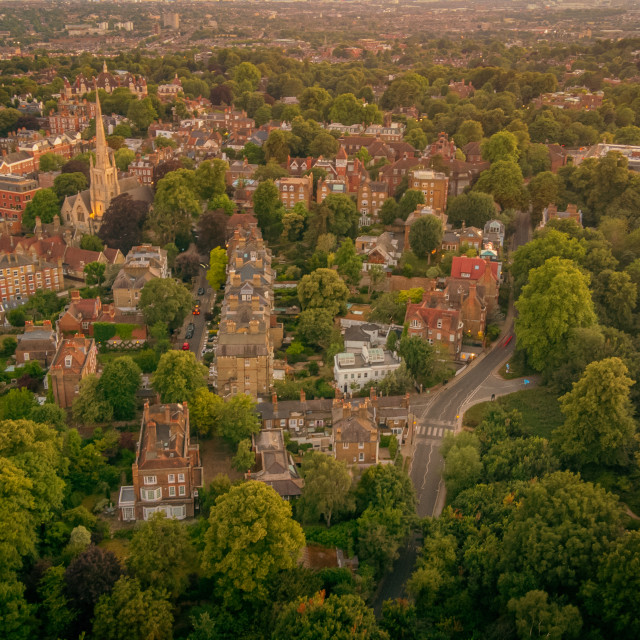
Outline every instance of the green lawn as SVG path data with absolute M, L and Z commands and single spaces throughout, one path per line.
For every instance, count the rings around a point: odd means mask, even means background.
M 548 389 L 543 387 L 539 387 L 529 390 L 523 390 L 498 398 L 495 402 L 509 412 L 515 408 L 522 414 L 525 427 L 533 434 L 549 438 L 552 431 L 564 421 L 556 395 Z M 475 427 L 482 421 L 484 415 L 494 403 L 490 402 L 485 402 L 474 406 L 465 412 L 463 419 L 464 426 Z

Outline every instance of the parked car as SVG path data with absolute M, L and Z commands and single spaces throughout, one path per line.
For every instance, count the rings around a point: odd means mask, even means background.
M 205 294 L 205 289 L 202 287 L 201 286 L 198 290 L 197 295 L 201 296 Z
M 190 350 L 190 346 L 188 342 L 184 342 L 182 346 L 182 350 L 184 351 L 188 351 Z

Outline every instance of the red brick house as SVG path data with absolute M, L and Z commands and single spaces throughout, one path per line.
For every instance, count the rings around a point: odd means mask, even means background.
M 62 408 L 70 408 L 79 391 L 79 386 L 82 379 L 91 374 L 95 374 L 97 370 L 97 351 L 94 339 L 79 334 L 72 338 L 61 340 L 49 371 L 51 387 L 56 403 Z
M 439 344 L 447 349 L 453 358 L 457 358 L 461 351 L 463 332 L 463 324 L 460 311 L 456 309 L 446 309 L 429 307 L 427 301 L 416 304 L 408 304 L 404 322 L 408 324 L 408 331 L 410 336 L 418 336 L 432 344 Z
M 43 368 L 47 368 L 55 355 L 58 345 L 58 338 L 56 333 L 52 328 L 51 320 L 45 320 L 42 325 L 35 325 L 30 321 L 26 321 L 24 333 L 17 336 L 18 343 L 15 354 L 16 364 L 20 366 L 32 361 L 37 361 Z
M 498 304 L 499 284 L 499 263 L 479 258 L 471 258 L 464 256 L 454 256 L 452 263 L 451 278 L 455 280 L 466 280 L 476 282 L 477 285 L 484 287 L 484 300 L 489 314 Z
M 132 466 L 133 485 L 121 487 L 119 499 L 119 518 L 124 521 L 147 520 L 156 512 L 161 512 L 171 518 L 182 519 L 194 516 L 198 491 L 204 484 L 203 471 L 200 458 L 199 445 L 191 443 L 188 406 L 185 402 L 181 404 L 174 403 L 153 405 L 145 404 L 137 450 L 136 459 Z
M 333 454 L 336 460 L 344 462 L 348 465 L 368 466 L 377 464 L 379 451 L 379 434 L 373 416 L 373 412 L 368 398 L 354 408 L 351 403 L 345 403 L 341 400 L 335 400 L 332 415 L 333 424 L 331 440 Z

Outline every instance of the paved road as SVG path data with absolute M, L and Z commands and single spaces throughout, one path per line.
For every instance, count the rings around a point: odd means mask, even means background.
M 207 335 L 206 326 L 205 314 L 211 310 L 214 300 L 214 296 L 206 279 L 206 271 L 201 268 L 198 276 L 192 290 L 193 300 L 200 299 L 200 315 L 189 314 L 185 320 L 178 334 L 178 340 L 176 348 L 181 349 L 184 342 L 189 342 L 189 350 L 195 353 L 197 361 L 202 359 L 202 348 Z M 187 326 L 190 322 L 194 324 L 194 333 L 193 338 L 187 340 L 185 336 Z M 200 287 L 205 288 L 205 295 L 198 296 L 197 292 Z

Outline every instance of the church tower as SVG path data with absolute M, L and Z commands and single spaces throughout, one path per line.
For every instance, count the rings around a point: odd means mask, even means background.
M 118 178 L 118 172 L 115 162 L 113 149 L 107 146 L 97 86 L 96 88 L 96 147 L 95 151 L 96 157 L 92 164 L 90 171 L 91 178 L 90 191 L 91 215 L 95 227 L 99 228 L 102 218 L 112 199 L 121 193 Z

